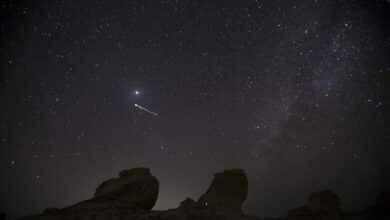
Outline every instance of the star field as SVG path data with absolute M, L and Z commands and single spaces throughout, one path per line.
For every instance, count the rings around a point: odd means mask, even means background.
M 245 205 L 246 212 L 262 216 L 278 216 L 302 202 L 311 191 L 330 188 L 341 195 L 346 209 L 353 210 L 371 204 L 377 193 L 390 185 L 387 169 L 389 150 L 384 147 L 389 134 L 385 126 L 386 75 L 390 74 L 389 1 L 371 1 L 280 0 L 210 1 L 197 0 L 131 1 L 21 1 L 6 0 L 0 4 L 1 27 L 0 54 L 1 89 L 0 140 L 0 208 L 12 217 L 39 212 L 49 206 L 62 207 L 90 197 L 98 184 L 121 170 L 139 166 L 148 166 L 160 182 L 160 194 L 155 209 L 173 208 L 188 196 L 196 198 L 206 189 L 213 173 L 230 168 L 244 168 L 248 174 L 250 195 Z M 156 116 L 134 107 L 135 103 L 157 114 Z

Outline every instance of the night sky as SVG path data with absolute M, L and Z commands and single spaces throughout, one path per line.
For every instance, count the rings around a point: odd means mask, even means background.
M 249 197 L 245 205 L 245 212 L 262 216 L 283 216 L 289 209 L 301 206 L 311 191 L 331 189 L 340 195 L 345 210 L 359 210 L 372 204 L 377 194 L 390 185 L 389 159 L 390 151 L 384 145 L 389 139 L 389 131 L 385 128 L 386 76 L 390 74 L 390 2 L 383 0 L 224 0 L 166 0 L 162 1 L 132 0 L 111 1 L 95 0 L 60 0 L 20 1 L 1 1 L 0 76 L 1 101 L 0 124 L 0 210 L 12 217 L 40 212 L 46 207 L 63 207 L 91 197 L 97 185 L 109 178 L 116 176 L 120 170 L 142 166 L 149 167 L 160 182 L 160 194 L 155 209 L 174 208 L 187 197 L 198 198 L 211 182 L 213 173 L 232 168 L 245 169 L 249 179 Z M 136 106 L 140 106 L 158 114 L 152 114 Z

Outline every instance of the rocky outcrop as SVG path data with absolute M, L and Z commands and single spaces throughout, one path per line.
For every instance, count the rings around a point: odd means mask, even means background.
M 177 208 L 163 211 L 153 211 L 151 210 L 157 200 L 159 184 L 156 178 L 151 174 L 149 169 L 145 168 L 134 168 L 136 169 L 125 170 L 119 173 L 119 177 L 107 180 L 97 187 L 93 198 L 62 209 L 54 208 L 48 208 L 42 214 L 25 218 L 29 220 L 146 220 L 265 220 L 267 219 L 245 215 L 242 210 L 242 206 L 247 197 L 248 191 L 248 181 L 244 171 L 239 169 L 226 170 L 222 172 L 215 174 L 211 184 L 205 193 L 196 201 L 190 198 L 184 199 Z M 338 196 L 329 190 L 311 193 L 304 206 L 299 208 L 290 210 L 287 217 L 268 219 L 267 220 L 367 220 L 375 219 L 382 220 L 390 219 L 388 214 L 390 209 L 389 204 L 389 193 L 384 193 L 379 196 L 375 205 L 362 212 L 349 214 L 342 213 L 340 206 L 340 200 Z M 1 220 L 5 220 L 5 215 L 1 215 Z
M 211 184 L 206 193 L 199 198 L 198 203 L 204 206 L 207 206 L 219 212 L 242 213 L 242 206 L 247 197 L 248 191 L 248 181 L 246 176 L 243 170 L 237 169 L 230 170 L 226 170 L 220 173 L 215 174 L 214 178 Z
M 110 216 L 138 216 L 149 212 L 157 201 L 159 186 L 158 180 L 153 176 L 152 176 L 148 168 L 135 168 L 133 169 L 121 171 L 118 178 L 113 178 L 104 182 L 97 188 L 93 198 L 62 209 L 52 208 L 46 209 L 43 214 L 32 217 L 32 219 L 79 219 L 83 218 L 90 219 L 94 219 L 99 218 L 106 219 Z
M 119 174 L 119 178 L 113 178 L 106 181 L 101 184 L 96 190 L 95 195 L 94 193 L 95 198 L 104 198 L 127 204 L 132 208 L 140 209 L 144 210 L 148 210 L 152 209 L 155 204 L 157 200 L 159 187 L 159 183 L 155 177 L 151 175 L 150 170 L 146 168 L 136 168 L 134 169 L 121 171 Z
M 139 220 L 198 220 L 208 220 L 213 219 L 218 220 L 241 219 L 257 219 L 246 217 L 242 211 L 242 206 L 247 197 L 248 189 L 248 180 L 243 170 L 236 169 L 228 170 L 216 174 L 211 184 L 206 193 L 201 196 L 198 201 L 188 198 L 179 204 L 179 208 L 163 211 L 150 211 L 157 199 L 159 185 L 157 179 L 152 176 L 148 168 L 134 168 L 136 169 L 127 170 L 120 172 L 119 177 L 107 180 L 97 187 L 93 198 L 62 209 L 52 208 L 46 209 L 43 214 L 27 218 L 26 219 L 64 220 L 73 219 L 116 219 Z
M 325 191 L 315 192 L 311 194 L 305 206 L 295 209 L 288 211 L 288 220 L 336 220 L 341 219 L 340 200 L 338 196 L 329 190 L 323 190 Z
M 196 201 L 190 198 L 187 198 L 181 202 L 178 208 L 171 210 L 169 210 L 159 214 L 159 219 L 174 220 L 174 219 L 181 220 L 234 220 L 247 220 L 252 219 L 256 220 L 259 218 L 246 216 L 242 213 L 242 206 L 247 197 L 248 191 L 248 180 L 243 170 L 237 169 L 233 169 L 231 170 L 226 170 L 220 173 L 215 174 L 213 181 L 207 191 Z

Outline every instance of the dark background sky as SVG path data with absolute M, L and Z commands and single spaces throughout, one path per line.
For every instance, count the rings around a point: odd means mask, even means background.
M 148 166 L 161 182 L 160 195 L 155 209 L 175 208 L 186 196 L 196 198 L 205 191 L 214 173 L 229 168 L 244 168 L 249 178 L 249 197 L 245 205 L 246 212 L 262 216 L 282 216 L 289 209 L 302 205 L 309 193 L 316 190 L 331 189 L 340 194 L 345 209 L 357 210 L 372 204 L 377 193 L 389 186 L 389 149 L 384 148 L 390 134 L 385 127 L 386 86 L 384 77 L 390 74 L 390 3 L 384 0 L 359 1 L 349 0 L 241 0 L 237 1 L 183 0 L 148 1 L 144 0 L 115 1 L 91 0 L 67 1 L 63 0 L 17 1 L 1 1 L 0 70 L 1 74 L 0 147 L 0 209 L 12 216 L 36 213 L 47 207 L 62 207 L 91 197 L 96 186 L 104 180 L 117 175 L 120 170 L 140 166 Z M 136 103 L 160 114 L 155 116 L 134 107 Z

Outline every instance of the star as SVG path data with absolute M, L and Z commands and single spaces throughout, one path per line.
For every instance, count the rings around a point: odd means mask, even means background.
M 257 215 L 279 216 L 286 211 L 301 204 L 290 202 L 282 205 L 278 202 L 290 194 L 304 198 L 314 186 L 321 186 L 332 181 L 332 190 L 353 196 L 342 198 L 347 204 L 357 194 L 363 203 L 376 196 L 376 186 L 384 186 L 383 181 L 390 182 L 390 175 L 383 169 L 389 162 L 383 144 L 386 140 L 385 111 L 387 88 L 384 80 L 390 72 L 390 66 L 386 58 L 390 51 L 390 13 L 386 13 L 390 0 L 370 1 L 370 5 L 338 0 L 331 4 L 317 0 L 291 3 L 284 1 L 261 0 L 247 1 L 214 1 L 187 3 L 180 1 L 158 1 L 154 4 L 137 1 L 122 5 L 109 1 L 86 1 L 82 3 L 92 10 L 90 14 L 72 8 L 83 6 L 63 1 L 58 5 L 27 4 L 22 1 L 9 1 L 1 6 L 6 18 L 2 25 L 0 43 L 6 45 L 0 72 L 6 72 L 0 81 L 3 107 L 0 111 L 0 136 L 2 183 L 7 189 L 2 198 L 1 212 L 23 215 L 42 212 L 37 207 L 52 206 L 39 197 L 50 198 L 57 192 L 55 178 L 77 171 L 76 175 L 69 175 L 62 184 L 73 187 L 71 193 L 58 196 L 58 204 L 73 200 L 123 169 L 130 169 L 138 166 L 147 167 L 166 187 L 162 187 L 155 209 L 164 209 L 174 207 L 187 196 L 200 196 L 199 185 L 205 186 L 212 173 L 232 168 L 244 169 L 249 179 L 248 189 L 255 193 L 245 202 L 247 211 Z M 361 170 L 374 170 L 375 175 L 365 172 L 342 172 L 345 167 Z M 82 177 L 88 176 L 89 190 L 79 185 Z M 32 180 L 45 187 L 24 187 L 25 183 Z M 275 183 L 286 185 L 286 190 L 275 187 Z M 13 205 L 16 200 L 21 202 L 17 208 Z M 32 12 L 46 16 L 32 16 Z M 353 182 L 363 183 L 348 187 Z M 15 220 L 19 216 L 6 216 Z M 364 197 L 358 194 L 364 189 Z

